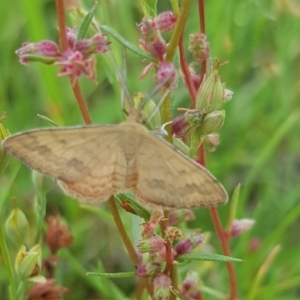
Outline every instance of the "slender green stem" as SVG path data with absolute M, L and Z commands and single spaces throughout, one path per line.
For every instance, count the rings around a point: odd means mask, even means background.
M 187 20 L 192 0 L 183 0 L 181 6 L 181 8 L 179 16 L 176 22 L 176 24 L 171 37 L 168 48 L 166 57 L 166 61 L 172 61 L 174 57 L 176 49 L 179 43 L 180 37 L 185 27 Z
M 0 213 L 0 246 L 4 263 L 5 266 L 8 274 L 8 278 L 10 283 L 9 289 L 10 295 L 11 300 L 17 300 L 16 289 L 16 282 L 15 275 L 11 259 L 9 253 L 7 245 L 4 234 L 3 224 L 1 214 L 1 210 Z
M 43 191 L 38 191 L 38 202 L 39 206 L 38 209 L 39 213 L 38 215 L 39 217 L 37 225 L 36 238 L 35 242 L 38 243 L 39 243 L 42 235 L 42 231 L 45 218 L 46 214 L 46 206 L 47 202 L 46 195 Z
M 190 7 L 191 3 L 191 0 L 183 0 L 182 3 L 180 12 L 174 29 L 170 40 L 166 56 L 166 61 L 173 61 L 173 59 L 175 55 L 176 48 L 177 48 L 188 17 Z M 169 122 L 171 119 L 171 107 L 172 109 L 171 100 L 171 94 L 169 94 L 163 103 L 161 108 L 162 122 L 165 123 Z

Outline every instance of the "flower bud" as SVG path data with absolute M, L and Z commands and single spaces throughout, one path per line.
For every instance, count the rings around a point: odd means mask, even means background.
M 253 238 L 249 241 L 248 250 L 249 248 L 249 253 L 252 254 L 259 250 L 259 248 L 260 248 L 262 244 L 262 240 L 259 238 Z
M 196 234 L 198 235 L 193 235 L 188 238 L 182 240 L 178 242 L 175 248 L 175 252 L 176 251 L 178 256 L 181 255 L 186 254 L 191 252 L 194 248 L 203 243 L 204 239 L 204 235 L 202 234 Z
M 234 93 L 232 91 L 228 89 L 224 89 L 224 103 L 229 102 L 231 100 Z
M 207 135 L 218 130 L 223 126 L 225 117 L 225 111 L 223 110 L 221 111 L 214 111 L 210 113 L 205 115 L 201 125 L 201 135 Z
M 158 236 L 154 236 L 150 238 L 145 240 L 141 240 L 138 244 L 137 247 L 141 253 L 146 253 L 148 252 L 153 253 L 158 252 L 163 249 L 165 248 L 165 243 L 162 238 L 161 238 Z
M 185 114 L 183 114 L 173 119 L 171 124 L 172 132 L 175 136 L 175 137 L 180 138 L 186 136 L 190 129 L 190 127 L 186 117 Z
M 34 286 L 29 293 L 27 300 L 38 300 L 36 299 L 43 300 L 56 300 L 61 298 L 68 290 L 67 288 L 58 286 L 55 285 L 55 280 L 53 279 L 46 279 L 48 280 L 44 283 L 39 283 Z
M 172 30 L 176 22 L 176 17 L 172 11 L 166 11 L 164 12 L 159 14 L 155 19 L 156 24 L 158 28 L 161 32 L 166 32 Z
M 177 117 L 172 121 L 172 132 L 177 138 L 184 137 L 191 129 L 195 129 L 201 125 L 204 113 L 204 110 L 187 110 L 184 114 Z
M 71 28 L 67 27 L 66 29 L 66 33 L 68 45 L 70 49 L 74 49 L 75 48 L 75 44 L 77 39 L 78 29 L 77 27 L 73 27 Z
M 246 231 L 250 230 L 253 226 L 255 224 L 255 220 L 251 219 L 248 219 L 244 218 L 246 219 L 234 220 L 231 227 L 230 236 L 233 237 L 237 237 L 239 236 Z
M 160 84 L 166 89 L 174 89 L 175 87 L 175 85 L 177 73 L 173 63 L 171 62 L 163 62 L 159 64 L 158 69 L 154 78 L 154 81 L 157 85 L 161 85 Z
M 141 235 L 143 239 L 148 239 L 155 234 L 155 231 L 160 222 L 163 217 L 162 213 L 158 211 L 153 211 L 151 215 L 151 219 L 147 222 L 141 224 L 142 227 L 143 225 L 143 230 L 141 234 Z
M 168 222 L 169 220 L 169 226 L 173 226 L 178 225 L 182 222 L 187 221 L 191 221 L 195 219 L 195 216 L 192 210 L 188 209 L 183 209 L 185 210 L 171 210 L 170 212 Z
M 209 113 L 220 109 L 224 102 L 224 87 L 223 83 L 221 83 L 219 76 L 216 70 L 211 70 L 210 74 L 204 78 L 204 80 L 201 85 L 197 93 L 196 98 L 196 109 L 204 109 L 206 113 Z
M 165 235 L 167 239 L 170 243 L 173 243 L 173 241 L 181 237 L 183 237 L 182 233 L 181 232 L 177 227 L 167 226 L 166 230 L 165 231 Z
M 202 298 L 200 292 L 198 280 L 198 276 L 197 272 L 193 271 L 189 271 L 187 274 L 187 275 L 183 282 L 181 290 L 181 295 L 182 295 L 188 299 L 199 300 L 203 299 Z
M 216 148 L 219 144 L 219 134 L 217 133 L 212 133 L 206 136 L 206 140 L 205 140 L 210 147 L 209 150 L 210 152 L 214 152 Z
M 9 134 L 8 130 L 4 128 L 4 127 L 1 123 L 0 125 L 0 175 L 3 173 L 7 166 L 9 160 L 9 156 L 8 156 L 6 151 L 4 150 L 2 146 L 2 142 Z
M 26 251 L 26 247 L 22 245 L 19 251 L 15 260 L 15 268 L 17 272 L 20 276 L 23 281 L 27 280 L 31 277 L 35 276 L 40 272 L 42 265 L 42 261 L 41 248 L 39 244 L 38 244 L 31 248 L 29 252 Z
M 194 60 L 201 62 L 209 57 L 210 51 L 210 46 L 208 42 L 207 43 L 206 35 L 197 33 L 198 34 L 191 34 L 190 37 L 190 44 L 188 50 L 192 53 Z
M 23 43 L 21 48 L 18 49 L 15 53 L 19 56 L 20 62 L 20 63 L 25 65 L 32 61 L 38 61 L 47 64 L 53 64 L 60 57 L 58 45 L 52 41 L 48 40 L 46 40 L 36 43 Z
M 167 50 L 167 45 L 165 41 L 161 35 L 159 30 L 157 28 L 155 21 L 147 19 L 144 19 L 142 23 L 139 25 L 141 29 L 141 31 L 145 33 L 144 35 L 144 39 L 140 41 L 140 47 L 151 54 L 155 57 L 156 57 L 158 61 L 163 61 Z
M 87 57 L 92 54 L 99 53 L 104 53 L 108 51 L 109 47 L 108 48 L 109 43 L 107 40 L 105 35 L 99 34 L 97 34 L 92 37 L 93 38 L 78 40 L 75 44 L 75 51 L 78 51 L 82 53 L 84 57 Z
M 6 233 L 12 241 L 19 245 L 23 243 L 27 233 L 29 229 L 29 226 L 28 221 L 25 215 L 22 210 L 21 210 L 17 207 L 15 207 L 7 219 L 5 225 Z
M 139 25 L 138 23 L 138 27 L 143 36 L 146 36 L 151 32 L 155 30 L 157 30 L 157 25 L 155 19 L 151 18 L 150 19 L 146 18 L 145 17 Z
M 156 262 L 151 262 L 147 263 L 142 263 L 137 266 L 136 272 L 137 276 L 141 277 L 146 276 L 152 276 L 157 274 L 162 271 L 162 263 Z
M 70 76 L 73 87 L 79 77 L 83 75 L 92 81 L 96 81 L 95 64 L 95 57 L 90 56 L 85 58 L 82 53 L 78 51 L 74 51 L 68 48 L 62 55 L 59 61 L 56 61 L 55 64 L 61 66 L 61 70 L 59 71 L 58 76 Z
M 73 239 L 72 235 L 67 227 L 63 224 L 62 223 L 59 215 L 55 215 L 57 216 L 49 216 L 47 219 L 47 224 L 48 226 L 46 234 L 46 241 L 48 246 L 51 251 L 52 254 L 54 254 L 61 248 L 65 248 L 70 247 L 73 241 Z
M 163 274 L 160 274 L 156 276 L 153 281 L 154 290 L 154 294 L 153 295 L 155 300 L 168 300 L 170 295 L 170 289 L 169 289 L 171 285 L 171 280 L 167 275 Z
M 174 260 L 175 255 L 176 257 L 176 253 L 174 249 L 172 249 L 170 250 L 172 251 L 167 253 L 165 246 L 161 251 L 155 253 L 156 258 L 160 261 L 165 262 L 168 260 L 168 261 L 173 262 Z

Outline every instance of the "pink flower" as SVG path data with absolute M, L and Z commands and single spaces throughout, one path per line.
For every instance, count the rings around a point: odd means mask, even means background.
M 31 290 L 27 299 L 30 300 L 56 300 L 60 299 L 62 295 L 66 293 L 68 290 L 67 288 L 58 286 L 55 285 L 55 280 L 53 279 L 48 279 L 47 282 L 43 283 L 39 283 L 34 286 Z
M 253 226 L 255 224 L 255 220 L 251 219 L 248 219 L 244 218 L 246 219 L 235 220 L 233 221 L 230 233 L 231 238 L 232 237 L 237 237 L 239 236 L 246 231 L 250 230 Z
M 179 241 L 175 247 L 175 251 L 177 252 L 177 256 L 189 253 L 196 247 L 202 243 L 203 243 L 204 239 L 204 235 L 202 234 L 196 234 L 198 235 L 193 235 L 188 238 L 184 239 L 183 238 L 180 242 Z
M 190 36 L 190 40 L 189 51 L 192 53 L 194 60 L 201 62 L 209 57 L 210 53 L 210 46 L 206 38 L 206 35 L 205 35 L 201 33 L 197 33 L 195 34 L 191 34 Z
M 154 56 L 159 61 L 163 61 L 167 50 L 167 45 L 165 41 L 162 37 L 160 32 L 157 28 L 156 23 L 152 20 L 148 19 L 144 19 L 140 25 L 139 24 L 140 29 L 144 34 L 144 39 L 140 41 L 140 47 Z
M 165 248 L 165 243 L 163 239 L 161 237 L 157 236 L 154 236 L 148 239 L 142 240 L 138 243 L 137 247 L 141 253 L 146 253 L 148 252 L 153 253 L 158 252 Z
M 93 38 L 88 39 L 84 39 L 76 41 L 75 46 L 75 50 L 78 51 L 83 54 L 84 57 L 87 57 L 93 54 L 98 53 L 104 53 L 108 51 L 109 49 L 108 47 L 109 43 L 106 39 L 106 36 L 101 34 L 97 34 L 92 37 Z
M 142 263 L 137 266 L 136 272 L 137 276 L 141 277 L 146 276 L 152 276 L 161 272 L 162 268 L 162 264 L 158 262 L 150 262 L 146 263 Z
M 170 292 L 171 280 L 167 275 L 163 274 L 160 274 L 156 276 L 153 281 L 154 291 L 154 299 L 157 300 L 168 300 L 169 298 Z
M 199 287 L 198 279 L 198 275 L 197 273 L 193 271 L 189 271 L 187 274 L 185 279 L 182 285 L 181 291 L 181 295 L 185 296 L 187 299 L 194 300 L 200 300 L 202 299 Z
M 57 44 L 53 42 L 48 40 L 46 40 L 36 43 L 23 43 L 21 48 L 20 48 L 15 52 L 19 57 L 21 65 L 22 64 L 27 64 L 31 61 L 39 61 L 48 64 L 54 63 L 60 56 L 59 50 Z
M 78 51 L 74 51 L 70 49 L 68 49 L 68 50 L 64 52 L 61 58 L 61 60 L 56 62 L 55 64 L 63 67 L 61 69 L 57 76 L 66 76 L 64 75 L 70 76 L 73 85 L 75 84 L 77 79 L 83 75 L 90 79 L 90 80 L 95 81 L 95 62 L 93 57 L 84 58 L 82 53 Z
M 154 80 L 157 85 L 161 85 L 166 89 L 174 89 L 175 87 L 176 78 L 177 74 L 176 70 L 172 62 L 161 62 L 158 67 L 158 69 L 154 78 Z
M 173 12 L 169 11 L 165 11 L 157 16 L 155 19 L 155 21 L 159 30 L 162 32 L 166 32 L 172 30 L 176 22 L 176 17 Z
M 21 48 L 16 51 L 16 53 L 19 57 L 22 64 L 26 64 L 31 61 L 38 61 L 47 64 L 54 64 L 62 66 L 57 76 L 70 76 L 73 86 L 79 77 L 84 76 L 93 81 L 95 81 L 96 77 L 95 67 L 96 61 L 93 54 L 101 53 L 105 53 L 108 49 L 109 42 L 106 40 L 106 36 L 101 34 L 97 34 L 88 39 L 77 39 L 77 28 L 67 28 L 67 39 L 69 47 L 63 54 L 56 43 L 47 40 L 36 43 L 24 43 Z
M 157 211 L 153 211 L 155 212 L 152 212 L 151 219 L 147 222 L 141 224 L 144 228 L 142 234 L 141 232 L 141 236 L 145 239 L 149 238 L 154 235 L 156 229 L 159 224 L 159 223 L 163 217 L 162 213 Z

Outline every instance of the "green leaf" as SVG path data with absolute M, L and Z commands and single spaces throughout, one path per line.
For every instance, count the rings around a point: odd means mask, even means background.
M 189 157 L 191 158 L 195 157 L 198 149 L 204 140 L 204 138 L 201 134 L 201 126 L 200 126 L 193 130 L 193 131 L 191 134 L 191 139 L 189 153 Z
M 228 221 L 226 227 L 226 231 L 229 232 L 231 231 L 232 224 L 235 218 L 236 214 L 236 210 L 239 197 L 240 189 L 240 184 L 238 184 L 235 188 L 232 196 L 230 202 L 229 210 L 229 214 Z
M 149 220 L 151 215 L 150 211 L 138 203 L 137 203 L 133 194 L 131 193 L 123 193 L 115 196 L 116 199 L 120 202 L 125 201 L 129 201 L 133 209 L 139 217 L 143 218 L 145 220 Z
M 133 272 L 129 272 L 113 273 L 105 273 L 93 272 L 89 272 L 85 275 L 90 276 L 95 276 L 107 278 L 124 278 L 133 277 L 137 274 L 136 273 L 132 271 Z
M 83 39 L 85 36 L 90 25 L 90 24 L 92 21 L 97 8 L 98 4 L 96 1 L 94 5 L 91 9 L 86 15 L 83 20 L 83 22 L 82 22 L 77 35 L 77 39 Z
M 211 261 L 230 262 L 243 262 L 243 260 L 241 259 L 231 257 L 217 254 L 205 253 L 189 253 L 191 254 L 186 254 L 182 255 L 177 258 L 177 261 L 181 262 L 186 261 L 200 260 L 205 261 Z
M 157 0 L 142 0 L 141 2 L 143 9 L 143 10 L 145 17 L 153 17 L 157 15 Z

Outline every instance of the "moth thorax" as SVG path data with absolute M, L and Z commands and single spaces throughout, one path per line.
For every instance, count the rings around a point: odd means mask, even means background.
M 141 110 L 137 109 L 134 109 L 130 111 L 128 115 L 127 121 L 132 122 L 142 123 L 143 117 Z

